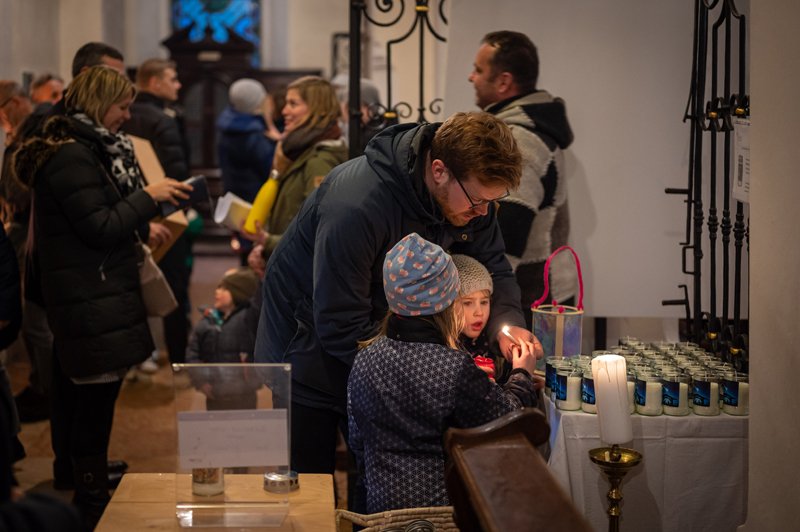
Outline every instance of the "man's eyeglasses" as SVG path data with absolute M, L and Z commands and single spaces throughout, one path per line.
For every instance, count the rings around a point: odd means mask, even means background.
M 485 206 L 493 202 L 501 200 L 509 196 L 511 194 L 507 189 L 505 193 L 498 197 L 493 199 L 483 199 L 475 201 L 469 194 L 459 179 L 457 179 L 450 171 L 450 176 L 454 179 L 461 189 L 468 200 L 470 204 L 473 209 L 480 207 Z
M 4 108 L 15 96 L 16 95 L 12 95 L 8 97 L 0 103 L 0 109 Z

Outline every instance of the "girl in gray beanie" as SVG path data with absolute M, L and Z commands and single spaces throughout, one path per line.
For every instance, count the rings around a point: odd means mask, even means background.
M 400 240 L 387 254 L 383 266 L 384 290 L 390 310 L 379 332 L 356 356 L 348 382 L 349 444 L 356 457 L 366 488 L 367 512 L 372 513 L 401 508 L 445 506 L 449 503 L 444 477 L 445 458 L 442 443 L 444 432 L 451 427 L 474 427 L 488 422 L 516 409 L 537 404 L 531 374 L 536 356 L 524 345 L 515 352 L 512 374 L 504 387 L 495 384 L 474 364 L 471 356 L 455 347 L 464 320 L 457 301 L 460 287 L 458 271 L 451 257 L 440 247 L 413 233 Z
M 489 341 L 485 329 L 489 319 L 491 310 L 491 297 L 493 290 L 493 284 L 490 273 L 480 262 L 471 257 L 465 255 L 455 254 L 452 259 L 458 271 L 461 284 L 459 299 L 463 313 L 464 322 L 459 339 L 462 348 L 471 354 L 477 366 L 484 370 L 491 379 L 496 379 L 496 367 L 503 363 L 493 358 L 489 351 Z

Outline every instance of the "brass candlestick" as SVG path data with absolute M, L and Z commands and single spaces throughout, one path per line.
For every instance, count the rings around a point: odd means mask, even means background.
M 619 522 L 621 514 L 620 503 L 623 497 L 620 487 L 622 479 L 630 470 L 642 461 L 642 454 L 634 450 L 620 447 L 615 444 L 610 447 L 603 447 L 590 450 L 589 454 L 591 461 L 598 465 L 607 478 L 611 487 L 607 494 L 609 505 L 607 513 L 609 518 L 609 532 L 619 532 Z

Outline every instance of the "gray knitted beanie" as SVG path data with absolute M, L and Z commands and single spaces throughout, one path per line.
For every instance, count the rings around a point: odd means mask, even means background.
M 229 101 L 234 110 L 246 114 L 260 114 L 262 104 L 267 94 L 265 88 L 259 81 L 248 78 L 244 78 L 236 81 L 229 87 Z
M 487 290 L 491 295 L 493 292 L 493 284 L 491 276 L 485 266 L 473 258 L 465 255 L 455 254 L 451 257 L 458 271 L 461 282 L 460 296 L 466 296 L 480 290 Z

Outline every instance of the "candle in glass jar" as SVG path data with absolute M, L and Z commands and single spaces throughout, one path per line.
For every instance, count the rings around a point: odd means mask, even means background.
M 558 390 L 556 397 L 556 407 L 562 410 L 579 410 L 581 407 L 581 377 L 577 374 L 569 374 L 560 372 L 557 374 Z
M 665 415 L 680 416 L 687 415 L 691 412 L 688 399 L 688 378 L 681 376 L 666 377 L 663 383 L 663 410 Z
M 642 415 L 654 416 L 661 415 L 663 406 L 662 403 L 662 385 L 660 381 L 660 376 L 653 374 L 644 374 L 636 377 L 634 400 L 636 404 L 636 412 Z
M 722 409 L 726 414 L 733 415 L 749 415 L 749 385 L 746 375 L 736 374 L 735 376 L 727 377 L 723 381 L 722 391 L 723 404 Z
M 629 408 L 625 359 L 618 355 L 602 355 L 594 358 L 591 365 L 595 389 L 597 413 L 600 426 L 600 439 L 609 444 L 619 444 L 627 442 L 633 439 L 632 429 Z
M 704 379 L 703 377 L 695 377 L 693 387 L 693 412 L 698 415 L 712 416 L 719 415 L 720 411 L 719 400 L 719 383 L 713 380 Z
M 627 392 L 629 409 L 629 413 L 632 414 L 635 412 L 635 404 L 634 400 L 635 390 L 635 378 L 631 374 L 627 378 Z
M 584 412 L 591 413 L 597 413 L 596 402 L 596 397 L 593 378 L 590 367 L 584 371 L 581 383 L 581 408 Z

